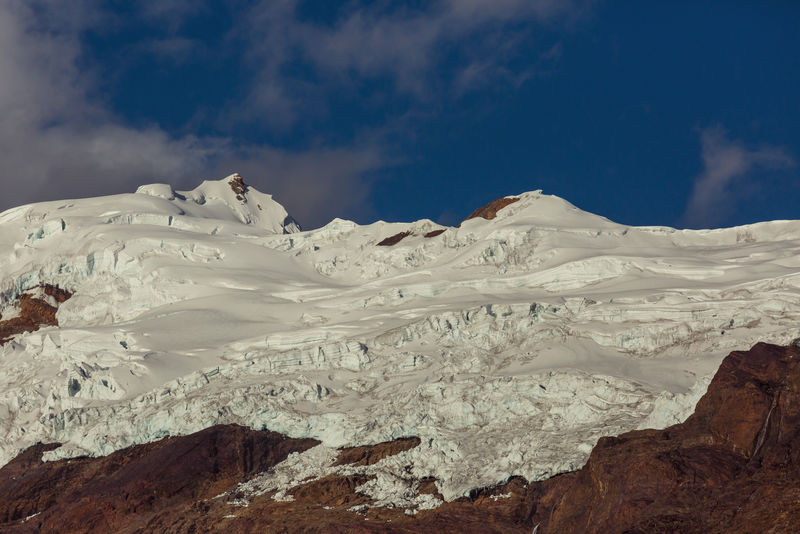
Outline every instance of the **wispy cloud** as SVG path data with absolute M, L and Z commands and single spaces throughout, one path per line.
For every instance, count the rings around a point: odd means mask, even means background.
M 516 73 L 510 65 L 513 55 L 530 47 L 535 34 L 530 25 L 534 23 L 550 24 L 556 21 L 570 21 L 586 11 L 591 2 L 584 0 L 440 0 L 413 7 L 382 2 L 366 3 L 345 3 L 333 24 L 304 21 L 298 18 L 298 0 L 265 0 L 255 5 L 246 15 L 244 27 L 233 30 L 248 39 L 250 60 L 260 71 L 259 81 L 242 107 L 276 111 L 287 121 L 287 109 L 296 109 L 298 100 L 307 98 L 314 89 L 285 74 L 285 65 L 299 61 L 307 62 L 324 85 L 359 86 L 364 79 L 388 78 L 396 91 L 427 102 L 437 92 L 448 97 L 461 95 L 473 88 L 484 87 L 489 79 L 494 84 L 509 83 L 513 88 L 531 76 L 530 64 Z M 534 43 L 546 52 L 556 50 L 551 43 Z M 557 58 L 551 54 L 544 59 L 551 61 Z
M 458 96 L 491 83 L 515 88 L 531 76 L 531 65 L 516 70 L 510 64 L 516 52 L 530 45 L 530 23 L 560 23 L 580 13 L 589 0 L 439 0 L 429 3 L 345 2 L 328 23 L 303 19 L 300 0 L 268 0 L 230 8 L 230 26 L 212 48 L 185 31 L 193 17 L 208 16 L 208 3 L 147 0 L 130 7 L 123 15 L 111 12 L 98 0 L 77 0 L 68 4 L 49 0 L 5 0 L 0 9 L 0 210 L 25 202 L 130 191 L 143 182 L 166 181 L 185 188 L 217 173 L 241 172 L 257 188 L 275 194 L 305 226 L 320 225 L 334 215 L 362 217 L 370 211 L 367 200 L 372 177 L 392 164 L 384 137 L 407 117 L 425 115 L 414 103 Z M 119 116 L 103 94 L 103 84 L 82 39 L 88 32 L 111 28 L 126 30 L 131 23 L 151 28 L 126 49 L 179 65 L 213 53 L 215 61 L 240 60 L 247 75 L 236 81 L 236 97 L 214 110 L 199 109 L 181 134 L 163 129 L 153 117 L 147 126 L 132 125 Z M 304 146 L 294 140 L 292 150 L 271 144 L 256 144 L 236 136 L 240 126 L 265 125 L 275 143 L 301 119 L 325 114 L 329 95 L 347 89 L 357 93 L 375 77 L 389 81 L 375 85 L 412 103 L 396 113 L 394 124 L 371 124 L 353 128 L 351 139 L 312 139 Z M 216 133 L 186 134 L 189 127 Z M 456 63 L 442 67 L 455 54 Z M 550 44 L 538 43 L 546 53 Z
M 193 39 L 177 36 L 171 37 L 159 38 L 143 41 L 139 47 L 141 51 L 152 55 L 162 59 L 168 60 L 174 63 L 183 63 L 195 57 L 201 58 L 207 55 L 207 51 L 205 43 L 197 39 Z
M 316 146 L 291 150 L 239 142 L 227 137 L 174 135 L 155 125 L 143 128 L 128 125 L 96 98 L 96 78 L 78 66 L 82 57 L 80 33 L 103 18 L 102 13 L 83 2 L 78 10 L 52 2 L 31 3 L 8 1 L 0 5 L 0 121 L 0 210 L 26 202 L 133 191 L 137 185 L 157 181 L 184 187 L 194 186 L 202 179 L 221 177 L 231 172 L 241 171 L 256 188 L 272 193 L 290 209 L 297 208 L 296 217 L 306 226 L 322 225 L 335 213 L 356 217 L 368 210 L 363 201 L 369 187 L 368 174 L 386 164 L 381 149 L 374 146 Z
M 730 139 L 726 131 L 720 126 L 713 126 L 702 130 L 700 134 L 702 159 L 704 168 L 702 173 L 696 178 L 693 190 L 684 214 L 684 224 L 690 227 L 709 227 L 724 221 L 736 207 L 751 186 L 759 183 L 754 171 L 783 169 L 795 166 L 795 160 L 784 148 L 766 145 L 755 148 L 748 148 L 740 141 Z

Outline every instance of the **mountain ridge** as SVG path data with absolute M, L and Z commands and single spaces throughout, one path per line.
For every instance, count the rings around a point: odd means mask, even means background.
M 669 426 L 688 417 L 726 353 L 764 341 L 785 345 L 800 336 L 800 221 L 768 222 L 728 229 L 694 231 L 622 225 L 580 210 L 562 199 L 533 191 L 515 196 L 520 200 L 494 210 L 496 218 L 470 218 L 458 228 L 444 228 L 430 220 L 362 225 L 337 218 L 321 228 L 303 231 L 284 224 L 289 213 L 233 175 L 186 192 L 155 184 L 136 194 L 35 204 L 0 213 L 0 313 L 7 318 L 18 312 L 18 299 L 38 286 L 55 285 L 73 294 L 55 312 L 57 324 L 18 334 L 0 348 L 0 425 L 7 438 L 0 442 L 0 465 L 37 442 L 59 442 L 63 446 L 43 453 L 46 460 L 102 455 L 169 436 L 187 435 L 223 423 L 321 441 L 327 449 L 366 446 L 415 435 L 422 445 L 402 454 L 417 480 L 433 480 L 443 503 L 517 475 L 533 482 L 582 467 L 599 437 L 647 426 Z M 432 503 L 397 470 L 364 487 L 365 494 L 413 511 Z M 320 472 L 319 458 L 299 456 L 297 469 Z M 393 246 L 377 246 L 388 237 L 405 233 Z M 242 208 L 266 219 L 240 217 Z

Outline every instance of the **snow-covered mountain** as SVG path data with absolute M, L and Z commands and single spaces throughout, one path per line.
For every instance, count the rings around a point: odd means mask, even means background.
M 145 185 L 132 194 L 20 206 L 0 215 L 0 325 L 23 314 L 32 297 L 56 310 L 57 325 L 15 335 L 0 350 L 0 466 L 38 441 L 64 443 L 44 456 L 49 459 L 106 454 L 124 447 L 229 422 L 322 441 L 322 445 L 288 459 L 269 480 L 252 481 L 249 492 L 291 486 L 293 481 L 329 473 L 334 448 L 418 435 L 421 444 L 373 468 L 364 490 L 377 501 L 417 509 L 438 505 L 436 497 L 417 494 L 409 480 L 433 476 L 446 501 L 517 474 L 533 481 L 582 466 L 598 438 L 641 427 L 664 427 L 687 417 L 725 354 L 763 341 L 786 345 L 800 334 L 800 221 L 775 221 L 726 229 L 694 231 L 620 225 L 536 190 L 506 199 L 495 208 L 450 229 L 428 221 L 361 225 L 338 219 L 319 229 L 303 232 L 282 206 L 233 175 L 181 193 L 164 184 Z M 68 291 L 70 298 L 57 298 L 49 286 Z

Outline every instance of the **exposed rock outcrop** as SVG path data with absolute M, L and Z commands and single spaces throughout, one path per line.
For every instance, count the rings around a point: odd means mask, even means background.
M 17 316 L 4 320 L 0 320 L 0 346 L 6 343 L 16 335 L 37 330 L 43 326 L 58 326 L 56 314 L 59 305 L 67 300 L 72 296 L 70 292 L 53 285 L 47 284 L 37 288 L 39 297 L 35 291 L 27 292 L 19 296 L 16 303 L 18 310 Z M 52 297 L 52 303 L 45 300 L 44 296 Z
M 600 440 L 585 467 L 575 475 L 565 490 L 553 490 L 550 481 L 543 483 L 544 495 L 535 506 L 534 521 L 541 523 L 540 532 L 627 532 L 632 533 L 671 532 L 794 532 L 800 520 L 800 348 L 758 344 L 748 352 L 733 352 L 724 361 L 692 416 L 685 423 L 662 430 L 638 431 Z
M 661 430 L 642 430 L 600 440 L 583 469 L 532 484 L 516 476 L 503 485 L 473 491 L 470 496 L 410 515 L 404 509 L 369 507 L 370 499 L 358 490 L 371 476 L 335 474 L 301 483 L 289 492 L 292 498 L 276 501 L 271 493 L 249 497 L 246 506 L 226 498 L 213 498 L 283 460 L 291 452 L 307 450 L 317 443 L 232 426 L 211 428 L 193 435 L 125 449 L 104 458 L 42 463 L 39 458 L 51 445 L 37 445 L 0 470 L 0 530 L 7 532 L 490 532 L 537 534 L 584 532 L 633 533 L 795 532 L 800 520 L 800 348 L 758 344 L 749 351 L 731 353 L 724 361 L 692 416 L 684 423 Z M 375 465 L 383 459 L 417 447 L 420 439 L 411 437 L 370 446 L 341 449 L 336 463 L 340 465 Z M 418 480 L 418 493 L 436 493 L 434 480 Z
M 504 197 L 495 200 L 480 208 L 471 213 L 464 221 L 480 217 L 489 220 L 496 218 L 498 211 L 511 204 L 518 201 L 520 197 Z
M 413 234 L 409 231 L 404 231 L 388 237 L 377 243 L 377 246 L 392 246 L 398 243 L 403 239 Z
M 388 237 L 377 243 L 377 246 L 394 246 L 405 238 L 410 236 L 415 235 L 412 231 L 403 231 Z M 446 228 L 441 228 L 423 234 L 423 238 L 432 238 L 442 234 L 446 231 Z
M 423 236 L 426 238 L 432 238 L 437 236 L 440 235 L 446 231 L 446 228 L 441 228 L 443 229 L 439 229 L 428 232 Z
M 391 441 L 369 446 L 349 447 L 342 449 L 334 465 L 352 465 L 357 466 L 372 465 L 385 458 L 416 447 L 421 443 L 419 437 L 410 437 L 408 438 L 401 438 Z
M 122 450 L 101 458 L 83 458 L 47 463 L 41 462 L 41 453 L 57 445 L 38 445 L 29 449 L 0 470 L 0 532 L 154 532 L 147 525 L 154 518 L 161 516 L 180 518 L 185 528 L 197 521 L 198 511 L 203 502 L 229 489 L 241 480 L 268 469 L 286 458 L 291 453 L 305 450 L 319 443 L 310 439 L 291 439 L 272 432 L 259 432 L 231 425 L 213 427 L 188 436 L 171 438 Z
M 242 176 L 238 174 L 233 174 L 229 182 L 228 182 L 232 190 L 236 195 L 237 200 L 244 202 L 247 202 L 243 195 L 247 192 L 247 187 Z

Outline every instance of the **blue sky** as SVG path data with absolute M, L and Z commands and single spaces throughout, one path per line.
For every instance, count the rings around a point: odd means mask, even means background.
M 580 207 L 626 224 L 713 227 L 800 216 L 800 2 L 593 2 L 554 0 L 442 0 L 426 2 L 208 1 L 71 2 L 6 0 L 0 3 L 0 210 L 25 202 L 132 191 L 140 183 L 167 182 L 181 189 L 237 171 L 260 190 L 274 194 L 305 227 L 318 227 L 336 216 L 358 221 L 431 219 L 453 225 L 478 206 L 498 197 L 536 189 L 561 196 Z

